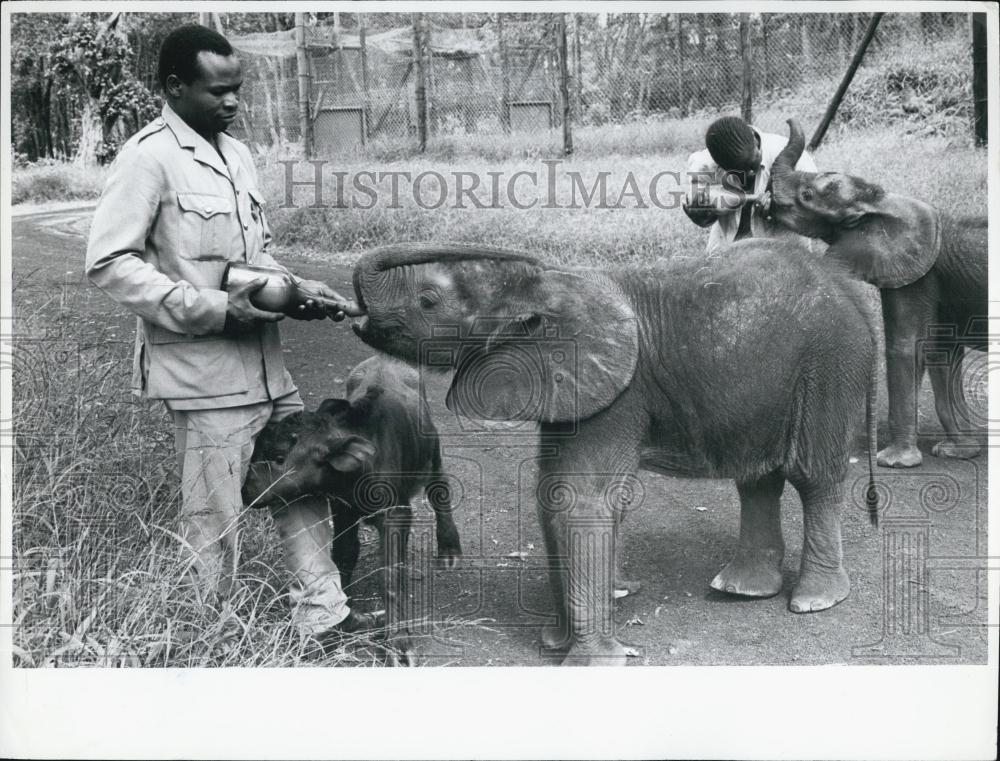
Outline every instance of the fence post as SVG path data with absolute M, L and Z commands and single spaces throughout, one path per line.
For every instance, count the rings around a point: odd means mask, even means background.
M 559 13 L 557 19 L 558 48 L 560 76 L 560 92 L 562 100 L 563 122 L 563 152 L 566 156 L 573 154 L 573 147 L 568 63 L 567 56 L 567 33 L 564 13 Z
M 508 57 L 503 28 L 503 13 L 497 13 L 497 29 L 501 71 L 502 88 L 501 103 L 501 123 L 504 133 L 510 133 L 510 111 L 509 107 L 510 95 L 510 81 Z
M 859 66 L 870 43 L 874 36 L 880 20 L 884 13 L 874 13 L 863 38 L 851 62 L 820 123 L 808 144 L 808 150 L 813 151 L 818 147 L 835 115 L 842 99 Z
M 973 59 L 974 130 L 977 144 L 982 146 L 987 144 L 987 48 L 986 13 L 972 13 Z
M 370 75 L 367 54 L 366 29 L 365 16 L 362 12 L 358 14 L 359 49 L 362 79 L 362 129 L 365 144 L 370 136 L 369 127 L 371 105 L 370 90 Z
M 416 102 L 419 151 L 423 153 L 426 149 L 427 139 L 426 75 L 423 52 L 423 41 L 422 14 L 418 13 L 413 15 L 414 59 L 416 78 Z
M 739 27 L 741 56 L 742 62 L 742 87 L 741 112 L 743 120 L 747 123 L 752 123 L 752 44 L 750 36 L 750 26 L 751 22 L 749 14 L 740 14 Z
M 305 158 L 312 158 L 313 152 L 310 112 L 310 89 L 311 85 L 308 58 L 306 50 L 304 13 L 299 12 L 294 14 L 298 89 L 298 102 L 300 133 Z
M 573 13 L 573 20 L 574 54 L 573 53 L 574 67 L 574 76 L 573 80 L 574 90 L 574 105 L 573 114 L 576 119 L 581 119 L 583 110 L 582 84 L 583 80 L 582 73 L 581 48 L 579 20 L 579 14 Z
M 677 90 L 678 94 L 677 99 L 678 108 L 681 115 L 687 115 L 684 93 L 684 69 L 683 44 L 684 40 L 683 33 L 683 26 L 682 13 L 674 14 L 677 23 L 676 34 L 676 55 L 677 77 Z

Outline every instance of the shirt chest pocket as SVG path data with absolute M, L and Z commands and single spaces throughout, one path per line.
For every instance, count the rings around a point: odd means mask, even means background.
M 232 200 L 221 196 L 198 193 L 187 193 L 177 192 L 177 198 L 179 213 L 179 253 L 184 259 L 199 260 L 229 260 L 231 252 L 229 250 L 235 222 L 235 210 Z

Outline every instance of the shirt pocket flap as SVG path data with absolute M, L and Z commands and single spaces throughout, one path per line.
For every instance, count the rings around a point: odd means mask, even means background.
M 260 207 L 264 207 L 266 202 L 262 194 L 258 190 L 254 189 L 248 189 L 248 193 L 254 203 Z
M 206 219 L 222 213 L 229 213 L 233 211 L 232 203 L 227 199 L 220 196 L 197 193 L 187 193 L 177 192 L 178 206 L 185 211 L 194 212 Z

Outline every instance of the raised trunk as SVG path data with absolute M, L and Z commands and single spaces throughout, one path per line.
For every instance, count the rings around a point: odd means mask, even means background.
M 794 191 L 793 182 L 795 174 L 795 166 L 803 153 L 805 145 L 804 135 L 796 120 L 790 118 L 788 122 L 790 135 L 788 143 L 775 159 L 771 168 L 772 186 L 772 194 L 776 202 L 791 203 L 794 199 Z
M 529 256 L 503 249 L 485 248 L 480 247 L 472 248 L 458 244 L 412 244 L 410 245 L 391 245 L 378 248 L 367 254 L 359 260 L 355 268 L 353 277 L 358 309 L 367 310 L 364 294 L 373 290 L 388 270 L 403 266 L 481 259 L 516 261 L 540 265 L 539 261 Z

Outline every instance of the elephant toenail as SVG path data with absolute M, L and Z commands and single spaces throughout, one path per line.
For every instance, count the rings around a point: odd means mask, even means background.
M 737 591 L 735 585 L 729 584 L 730 585 L 726 585 L 725 591 L 728 593 L 736 593 Z

